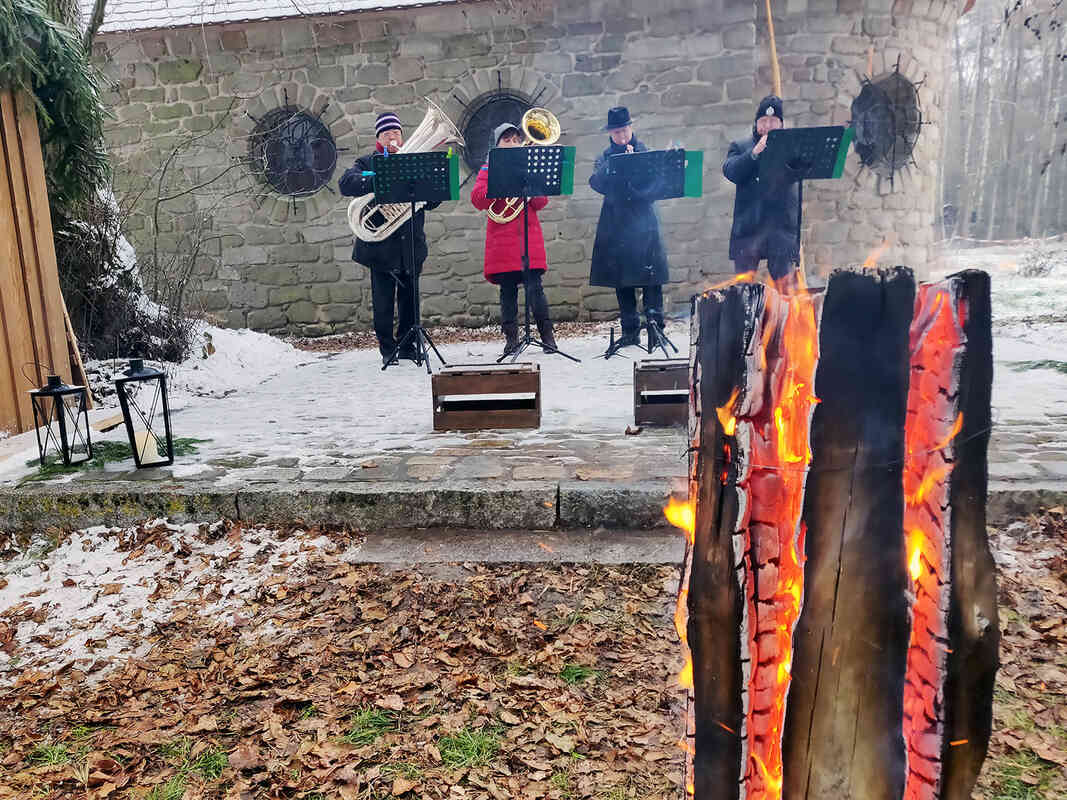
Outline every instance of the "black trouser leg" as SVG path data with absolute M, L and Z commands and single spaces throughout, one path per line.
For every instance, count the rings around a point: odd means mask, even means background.
M 778 280 L 790 275 L 797 266 L 796 262 L 790 256 L 776 255 L 767 258 L 768 270 L 773 279 Z
M 500 299 L 501 321 L 502 325 L 515 324 L 518 318 L 518 287 L 521 282 L 521 273 L 504 273 L 498 277 L 500 293 Z
M 398 276 L 396 293 L 398 322 L 397 327 L 397 341 L 401 341 L 415 323 L 415 315 L 413 306 L 415 289 L 414 282 L 408 274 Z M 413 348 L 415 343 L 410 342 Z
M 371 269 L 371 277 L 373 320 L 374 330 L 379 343 L 379 349 L 383 356 L 390 356 L 397 345 L 393 333 L 394 311 L 394 304 L 397 291 L 396 277 L 393 273 Z
M 616 289 L 616 293 L 620 312 L 620 322 L 623 334 L 636 334 L 640 324 L 640 318 L 637 311 L 636 287 L 622 287 Z
M 539 321 L 544 321 L 550 318 L 549 308 L 546 296 L 543 287 L 541 272 L 531 271 L 528 283 L 526 301 L 530 304 L 531 314 L 534 320 Z
M 645 317 L 649 321 L 654 322 L 662 328 L 663 324 L 663 289 L 662 285 L 651 285 L 643 288 L 642 299 Z
M 747 272 L 758 270 L 759 261 L 759 257 L 742 256 L 734 260 L 735 270 L 735 274 L 741 274 Z

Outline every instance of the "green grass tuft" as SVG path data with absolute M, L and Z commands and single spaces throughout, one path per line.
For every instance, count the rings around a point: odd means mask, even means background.
M 474 730 L 470 728 L 464 728 L 456 734 L 439 738 L 437 745 L 444 763 L 448 766 L 456 768 L 483 766 L 489 763 L 496 755 L 500 748 L 500 730 L 495 728 Z
M 186 778 L 184 774 L 180 774 L 173 777 L 164 784 L 159 785 L 154 788 L 144 796 L 144 800 L 180 800 L 184 796 L 186 785 Z
M 62 765 L 70 762 L 73 757 L 66 744 L 54 744 L 49 742 L 45 744 L 41 744 L 34 748 L 28 756 L 28 760 L 30 764 L 35 766 L 54 765 Z
M 1040 369 L 1050 369 L 1061 373 L 1067 375 L 1067 361 L 1045 360 L 1024 361 L 1006 362 L 1016 372 Z
M 350 728 L 342 737 L 343 741 L 356 745 L 364 745 L 371 744 L 388 731 L 398 729 L 398 717 L 392 712 L 370 706 L 361 706 L 351 717 L 349 721 Z
M 575 664 L 568 664 L 560 671 L 559 676 L 563 681 L 569 685 L 574 685 L 585 681 L 589 679 L 599 679 L 600 673 L 596 670 L 587 666 Z
M 48 480 L 55 477 L 88 469 L 102 469 L 105 464 L 117 462 L 133 458 L 133 452 L 127 442 L 100 441 L 93 444 L 93 459 L 67 467 L 57 454 L 50 455 L 44 465 L 40 465 L 39 459 L 32 459 L 26 462 L 27 466 L 37 466 L 37 472 L 23 479 L 23 482 Z M 198 453 L 198 445 L 210 440 L 185 437 L 174 439 L 174 453 L 177 457 Z
M 1054 766 L 1043 761 L 1028 749 L 1023 749 L 1012 754 L 998 759 L 991 765 L 990 772 L 993 784 L 993 794 L 990 800 L 1047 800 L 1046 790 L 1055 770 Z M 1034 786 L 1023 780 L 1024 775 L 1038 781 Z
M 216 779 L 220 777 L 223 771 L 228 765 L 228 754 L 219 747 L 206 750 L 188 765 L 189 769 L 207 779 Z

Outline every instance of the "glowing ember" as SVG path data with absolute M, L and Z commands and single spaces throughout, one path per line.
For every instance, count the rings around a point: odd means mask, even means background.
M 949 561 L 948 478 L 954 465 L 951 443 L 963 426 L 962 415 L 953 411 L 951 399 L 956 355 L 964 338 L 947 292 L 935 285 L 919 288 L 911 334 L 912 361 L 905 435 L 906 459 L 903 478 L 908 573 L 913 587 L 912 628 L 907 658 L 903 731 L 909 754 L 904 799 L 912 800 L 938 796 L 940 775 L 940 752 L 943 733 L 944 667 L 948 650 L 946 609 Z

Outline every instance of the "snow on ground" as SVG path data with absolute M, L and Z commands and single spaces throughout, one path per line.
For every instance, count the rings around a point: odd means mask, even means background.
M 136 528 L 93 528 L 77 531 L 58 545 L 43 536 L 9 562 L 0 562 L 0 687 L 7 682 L 5 672 L 39 662 L 56 671 L 73 661 L 84 671 L 95 660 L 115 666 L 119 661 L 144 654 L 152 644 L 147 638 L 181 606 L 194 605 L 196 612 L 235 624 L 234 611 L 269 586 L 273 595 L 290 580 L 305 574 L 310 554 L 333 545 L 329 539 L 297 531 L 284 534 L 261 528 L 226 530 L 223 523 L 174 525 L 159 519 Z
M 994 422 L 1032 420 L 1045 423 L 1050 415 L 1067 416 L 1067 375 L 1062 371 L 1067 360 L 1067 244 L 1061 243 L 1035 244 L 955 250 L 946 256 L 947 273 L 972 268 L 990 272 L 994 334 L 994 379 L 993 392 Z M 1046 362 L 1060 362 L 1059 370 Z
M 383 372 L 377 350 L 369 349 L 323 354 L 303 352 L 278 339 L 256 332 L 207 329 L 214 352 L 198 349 L 189 360 L 171 369 L 175 436 L 210 440 L 200 445 L 200 455 L 182 458 L 172 472 L 177 478 L 192 478 L 209 469 L 208 460 L 249 454 L 289 466 L 309 467 L 345 464 L 402 449 L 432 451 L 469 440 L 459 433 L 433 433 L 430 382 L 425 370 L 406 361 Z M 1055 415 L 1067 415 L 1067 375 L 1050 368 L 1033 368 L 1033 362 L 1067 360 L 1067 245 L 1057 244 L 958 250 L 944 255 L 948 272 L 971 267 L 988 270 L 992 277 L 995 348 L 994 420 L 1044 424 Z M 547 445 L 562 436 L 579 439 L 585 434 L 614 434 L 626 442 L 622 433 L 632 418 L 632 360 L 648 356 L 636 347 L 622 351 L 626 356 L 603 360 L 604 334 L 559 339 L 561 348 L 583 360 L 578 364 L 530 347 L 520 359 L 541 364 L 543 424 L 538 431 L 507 431 L 507 438 L 517 447 Z M 0 482 L 26 475 L 36 447 L 32 432 L 0 442 Z M 439 349 L 451 365 L 491 363 L 498 357 L 501 341 L 444 343 Z M 670 323 L 667 330 L 684 357 L 688 348 L 688 321 Z M 246 472 L 220 478 L 243 481 L 252 477 Z M 127 471 L 133 464 L 122 463 L 107 468 Z M 121 428 L 103 437 L 122 440 Z M 96 412 L 98 416 L 114 415 L 114 408 Z M 438 360 L 431 355 L 434 371 L 441 369 Z

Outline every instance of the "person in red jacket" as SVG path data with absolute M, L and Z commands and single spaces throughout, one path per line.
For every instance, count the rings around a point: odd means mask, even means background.
M 484 270 L 485 279 L 500 286 L 501 327 L 505 337 L 504 355 L 510 355 L 518 348 L 518 287 L 522 285 L 523 217 L 521 213 L 513 220 L 502 225 L 487 218 Z M 529 221 L 528 226 L 530 275 L 526 288 L 527 298 L 541 340 L 550 352 L 556 349 L 552 322 L 549 315 L 549 308 L 542 284 L 542 275 L 548 269 L 542 230 L 537 213 L 547 205 L 548 197 L 531 197 L 528 202 Z M 493 145 L 499 147 L 519 147 L 523 145 L 523 134 L 517 126 L 505 122 L 494 130 Z M 488 163 L 481 167 L 471 194 L 471 202 L 478 210 L 487 211 L 493 201 L 487 197 L 488 183 Z

